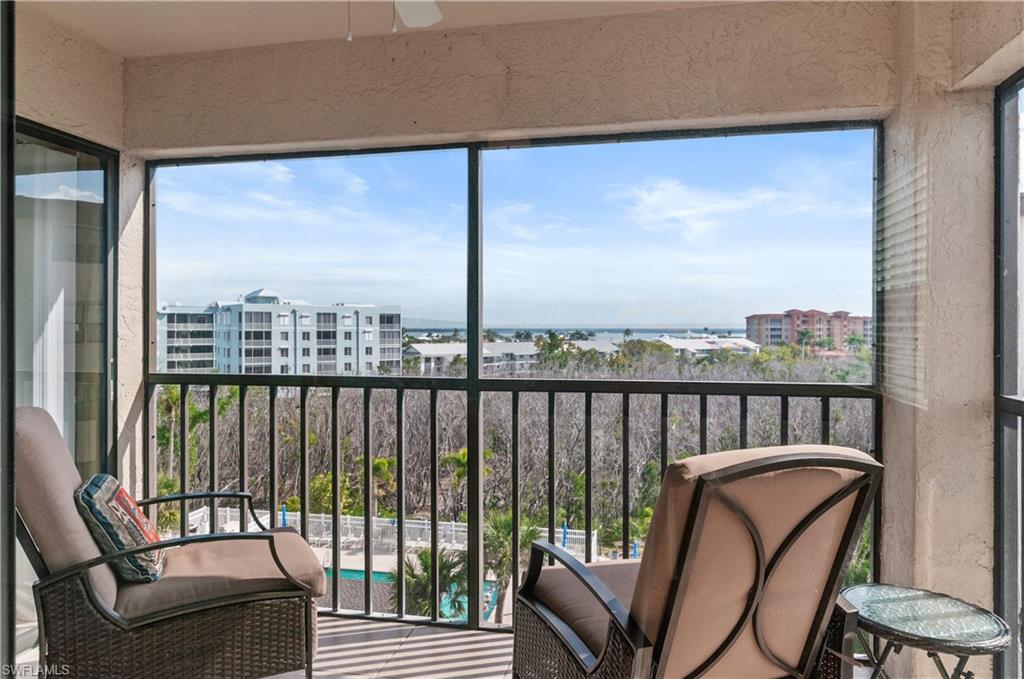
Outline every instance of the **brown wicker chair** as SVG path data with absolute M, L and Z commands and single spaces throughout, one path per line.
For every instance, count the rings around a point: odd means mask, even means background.
M 67 447 L 49 414 L 37 408 L 22 407 L 17 410 L 15 421 L 19 538 L 39 576 L 34 588 L 40 631 L 40 663 L 65 677 L 138 677 L 155 678 L 208 677 L 212 679 L 260 677 L 303 669 L 310 678 L 316 638 L 314 600 L 324 592 L 324 572 L 314 553 L 297 533 L 288 530 L 190 536 L 102 556 L 76 508 L 73 493 L 82 481 Z M 166 548 L 163 575 L 154 583 L 124 583 L 117 580 L 109 563 L 120 556 L 158 548 Z M 258 526 L 248 493 L 190 493 L 145 501 L 141 504 L 199 498 L 234 498 L 245 501 Z
M 533 543 L 529 569 L 515 602 L 514 675 L 520 679 L 733 677 L 764 678 L 783 676 L 837 678 L 844 674 L 839 655 L 849 655 L 849 632 L 856 613 L 834 604 L 853 549 L 881 478 L 881 465 L 859 451 L 831 446 L 787 446 L 719 453 L 680 460 L 668 468 L 653 515 L 642 559 L 598 562 L 585 566 L 562 549 L 546 543 Z M 549 557 L 560 565 L 543 566 Z

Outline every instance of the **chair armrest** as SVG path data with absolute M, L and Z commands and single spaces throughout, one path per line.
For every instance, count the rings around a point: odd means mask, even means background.
M 651 643 L 630 616 L 628 611 L 602 580 L 581 562 L 569 553 L 559 547 L 544 541 L 536 541 L 532 543 L 528 570 L 519 594 L 530 597 L 540 575 L 546 555 L 561 563 L 577 579 L 582 583 L 609 615 L 612 621 L 638 650 L 651 645 Z
M 272 557 L 279 571 L 289 582 L 304 591 L 309 591 L 310 587 L 300 581 L 289 573 L 283 564 L 277 551 L 273 533 L 267 532 L 245 533 L 214 534 L 182 537 L 138 546 L 99 556 L 60 570 L 38 581 L 36 587 L 44 587 L 73 576 L 85 573 L 93 567 L 108 564 L 117 559 L 156 550 L 201 543 L 220 541 L 262 540 L 267 542 Z
M 248 508 L 250 515 L 262 531 L 269 531 L 268 527 L 261 522 L 257 516 L 254 508 L 252 494 L 247 492 L 207 491 L 194 491 L 196 492 L 180 493 L 137 500 L 136 504 L 141 508 L 155 504 L 170 502 L 183 502 L 200 499 L 235 499 L 244 500 Z

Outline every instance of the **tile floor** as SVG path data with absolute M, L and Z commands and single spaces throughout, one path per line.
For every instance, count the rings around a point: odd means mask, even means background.
M 469 631 L 400 623 L 329 618 L 321 617 L 318 622 L 319 646 L 314 666 L 314 676 L 318 679 L 485 679 L 511 679 L 511 668 L 513 636 L 509 633 Z M 300 672 L 281 675 L 276 679 L 299 679 L 304 675 Z

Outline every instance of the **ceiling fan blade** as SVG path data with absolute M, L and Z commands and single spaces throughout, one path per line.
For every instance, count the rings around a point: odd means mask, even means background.
M 438 22 L 442 19 L 442 14 L 434 0 L 395 0 L 395 7 L 404 25 L 410 28 L 422 28 L 431 26 Z

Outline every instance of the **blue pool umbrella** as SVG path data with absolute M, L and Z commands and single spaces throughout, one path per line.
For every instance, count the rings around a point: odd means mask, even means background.
M 568 526 L 566 521 L 563 521 L 562 530 L 562 540 L 561 545 L 563 548 L 567 548 L 567 536 Z
M 281 523 L 282 527 L 287 527 L 287 509 L 286 504 L 282 504 L 281 509 Z

